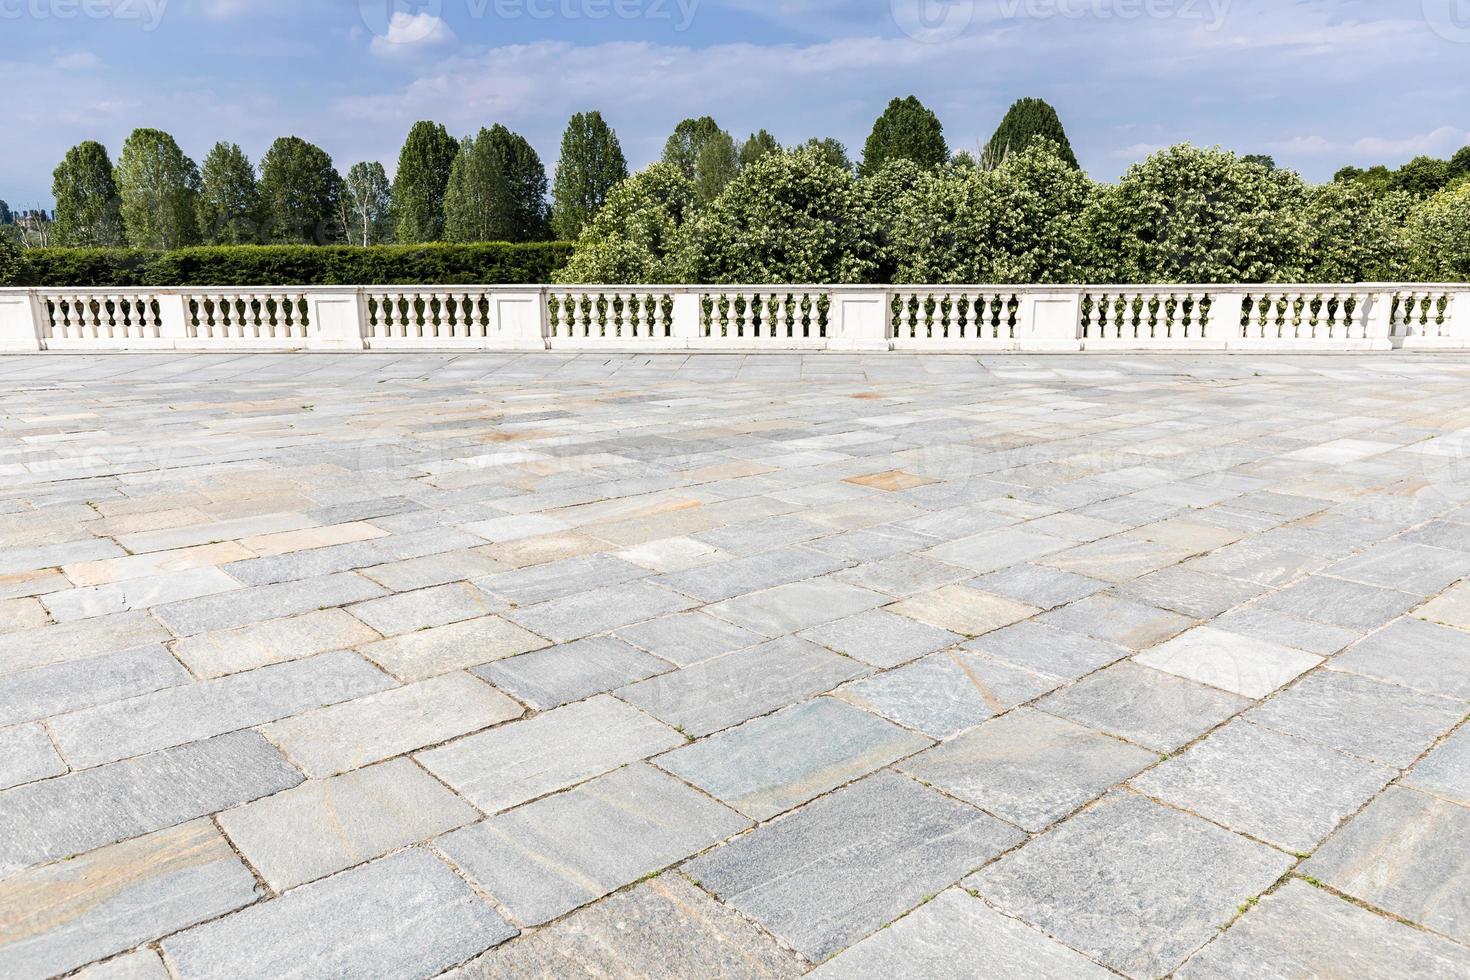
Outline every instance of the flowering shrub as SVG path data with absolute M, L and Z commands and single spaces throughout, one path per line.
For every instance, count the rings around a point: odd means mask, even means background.
M 1108 188 L 1094 200 L 1086 216 L 1099 266 L 1095 279 L 1139 283 L 1225 283 L 1290 281 L 1301 277 L 1306 187 L 1300 177 L 1289 171 L 1272 170 L 1216 148 L 1204 149 L 1184 144 L 1164 150 L 1129 169 L 1119 184 Z
M 673 265 L 673 252 L 678 247 L 680 231 L 695 211 L 695 184 L 672 164 L 657 163 L 617 184 L 609 193 L 604 206 L 582 232 L 572 259 L 556 276 L 559 283 L 672 283 L 681 281 Z
M 1064 160 L 1055 144 L 1037 140 L 993 171 L 955 165 L 919 176 L 913 188 L 898 200 L 892 226 L 893 250 L 897 257 L 896 281 L 902 283 L 1000 283 L 1075 282 L 1087 277 L 1089 244 L 1082 217 L 1098 190 L 1087 176 Z
M 1427 280 L 1470 281 L 1470 181 L 1463 181 L 1432 196 L 1415 208 L 1409 219 L 1406 236 L 1415 274 Z
M 791 152 L 766 154 L 749 167 L 683 230 L 678 267 L 684 281 L 716 283 L 858 283 L 872 281 L 879 259 L 874 219 L 856 179 L 815 149 L 803 148 Z

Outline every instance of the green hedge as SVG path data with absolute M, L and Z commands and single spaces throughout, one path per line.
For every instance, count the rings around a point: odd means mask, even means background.
M 574 247 L 569 242 L 514 244 L 431 245 L 355 247 L 349 246 L 228 246 L 191 248 L 161 253 L 127 249 L 38 249 L 25 253 L 24 284 L 36 286 L 67 287 L 185 286 L 518 284 L 551 282 L 554 271 L 568 260 Z

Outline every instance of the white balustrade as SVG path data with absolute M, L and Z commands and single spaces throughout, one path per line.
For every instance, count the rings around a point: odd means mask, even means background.
M 386 286 L 129 289 L 0 289 L 0 351 L 176 349 L 181 350 L 396 350 L 831 351 L 1330 351 L 1470 348 L 1470 287 L 1435 284 L 1251 285 L 862 286 L 773 284 L 742 286 Z

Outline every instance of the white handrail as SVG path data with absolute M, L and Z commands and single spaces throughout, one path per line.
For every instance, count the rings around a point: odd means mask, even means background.
M 1273 284 L 948 284 L 882 285 L 803 284 L 725 285 L 399 285 L 369 286 L 45 287 L 0 289 L 0 351 L 217 350 L 631 350 L 643 352 L 704 350 L 987 351 L 1171 350 L 1330 351 L 1412 349 L 1470 349 L 1470 285 L 1435 283 Z

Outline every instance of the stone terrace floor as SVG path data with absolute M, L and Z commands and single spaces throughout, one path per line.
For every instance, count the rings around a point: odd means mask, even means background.
M 628 976 L 825 977 L 1217 976 L 1462 977 L 1470 975 L 1470 526 L 1470 359 L 1460 357 L 356 355 L 44 355 L 0 360 L 0 976 L 23 979 L 85 969 L 87 978 Z

